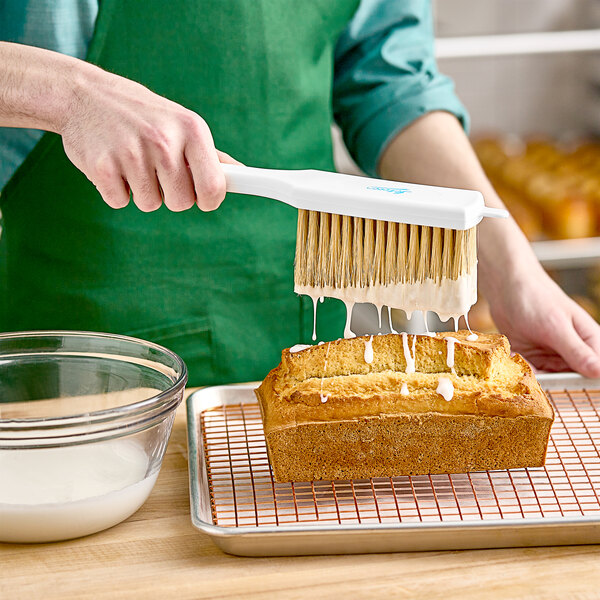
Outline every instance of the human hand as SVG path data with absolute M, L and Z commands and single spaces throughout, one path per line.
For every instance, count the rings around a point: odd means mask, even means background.
M 492 316 L 500 331 L 509 337 L 513 350 L 520 353 L 537 369 L 548 371 L 575 370 L 588 377 L 600 377 L 600 325 L 582 308 L 567 296 L 536 262 L 528 272 L 521 271 L 508 276 L 496 293 L 488 297 Z
M 225 178 L 219 162 L 240 164 L 227 154 L 216 150 L 209 127 L 198 114 L 152 92 L 140 84 L 80 62 L 74 79 L 75 93 L 59 129 L 67 156 L 88 178 L 96 187 L 106 203 L 113 208 L 123 208 L 129 203 L 131 190 L 134 203 L 144 212 L 157 210 L 163 202 L 172 211 L 187 210 L 196 203 L 201 210 L 208 211 L 216 209 L 225 197 Z

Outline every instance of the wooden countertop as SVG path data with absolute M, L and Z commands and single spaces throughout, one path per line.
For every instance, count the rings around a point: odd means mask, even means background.
M 190 521 L 187 474 L 185 408 L 182 403 L 177 415 L 172 436 L 156 486 L 146 504 L 131 518 L 109 530 L 87 537 L 62 543 L 35 545 L 0 544 L 0 596 L 1 600 L 26 599 L 67 599 L 159 598 L 163 599 L 248 598 L 298 599 L 303 598 L 437 598 L 486 599 L 497 598 L 576 599 L 597 598 L 600 587 L 600 546 L 589 546 L 363 555 L 268 558 L 243 558 L 226 555 L 216 548 L 207 536 L 194 529 Z

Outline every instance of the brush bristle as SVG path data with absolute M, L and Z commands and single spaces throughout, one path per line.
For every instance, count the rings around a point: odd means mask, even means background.
M 295 284 L 299 286 L 343 288 L 408 283 L 422 283 L 429 279 L 439 284 L 443 279 L 456 280 L 463 275 L 474 274 L 476 269 L 476 228 L 465 230 L 456 230 L 404 224 L 300 210 L 298 220 L 295 266 Z

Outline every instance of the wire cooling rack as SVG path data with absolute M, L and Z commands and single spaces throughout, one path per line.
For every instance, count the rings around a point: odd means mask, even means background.
M 222 534 L 248 533 L 307 532 L 337 529 L 358 532 L 395 529 L 417 531 L 442 525 L 438 532 L 468 525 L 480 533 L 500 527 L 506 533 L 527 525 L 515 539 L 505 535 L 505 541 L 495 543 L 489 535 L 478 542 L 425 544 L 427 548 L 460 547 L 482 547 L 500 545 L 532 545 L 548 543 L 582 543 L 600 541 L 600 386 L 593 389 L 569 389 L 547 392 L 556 410 L 545 467 L 445 475 L 411 476 L 340 481 L 299 482 L 280 484 L 274 482 L 268 460 L 259 407 L 252 398 L 252 387 L 233 388 L 229 398 L 211 398 L 210 406 L 194 412 L 199 444 L 196 459 L 210 509 L 210 519 L 206 513 L 203 521 Z M 531 536 L 521 539 L 523 531 L 533 525 L 551 525 L 554 535 L 546 541 L 547 535 L 530 531 Z M 588 525 L 584 534 L 572 525 Z

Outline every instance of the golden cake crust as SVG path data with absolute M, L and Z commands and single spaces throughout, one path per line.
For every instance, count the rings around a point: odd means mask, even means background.
M 395 334 L 337 340 L 297 352 L 283 351 L 281 364 L 270 372 L 256 392 L 260 403 L 269 455 L 277 481 L 383 476 L 542 465 L 554 412 L 527 362 L 518 355 L 511 357 L 509 344 L 505 337 L 497 334 L 479 335 L 476 341 L 468 341 L 469 331 L 431 336 L 406 336 Z M 436 391 L 441 377 L 451 381 L 455 392 L 448 402 Z M 416 372 L 406 373 L 406 356 L 414 357 Z M 370 363 L 365 361 L 366 344 L 372 344 L 374 358 Z M 454 345 L 454 366 L 448 367 L 448 344 Z M 401 393 L 404 383 L 409 393 Z

